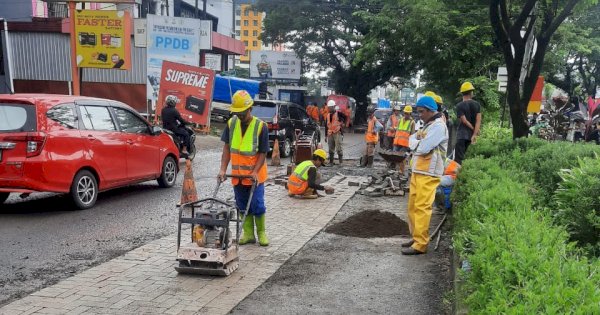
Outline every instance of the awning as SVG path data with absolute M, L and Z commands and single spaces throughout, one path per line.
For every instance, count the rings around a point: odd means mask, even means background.
M 231 55 L 231 54 L 240 55 L 245 55 L 245 46 L 243 42 L 234 38 L 212 31 L 212 35 L 213 51 L 220 53 Z

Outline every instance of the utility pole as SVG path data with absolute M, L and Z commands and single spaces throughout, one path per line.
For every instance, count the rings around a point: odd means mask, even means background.
M 198 16 L 198 0 L 195 0 L 195 14 L 194 16 L 197 20 Z
M 203 0 L 203 20 L 206 20 L 207 16 L 206 18 L 207 11 L 206 13 L 207 7 L 207 0 Z

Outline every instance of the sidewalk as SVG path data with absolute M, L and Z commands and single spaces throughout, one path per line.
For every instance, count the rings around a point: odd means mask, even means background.
M 274 273 L 308 241 L 326 225 L 353 194 L 357 187 L 349 187 L 347 182 L 357 178 L 335 176 L 327 184 L 336 187 L 336 194 L 313 200 L 300 200 L 288 198 L 284 187 L 271 185 L 266 187 L 267 211 L 267 230 L 272 244 L 267 247 L 248 245 L 242 246 L 240 268 L 229 277 L 214 277 L 191 275 L 178 275 L 175 270 L 176 234 L 152 242 L 115 259 L 90 269 L 0 308 L 0 314 L 192 314 L 196 313 L 217 314 L 226 314 Z

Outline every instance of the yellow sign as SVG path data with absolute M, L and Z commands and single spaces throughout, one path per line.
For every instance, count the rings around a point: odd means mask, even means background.
M 99 68 L 129 69 L 131 62 L 130 56 L 131 26 L 129 12 L 123 11 L 87 10 L 77 10 L 75 16 L 76 55 L 78 67 Z

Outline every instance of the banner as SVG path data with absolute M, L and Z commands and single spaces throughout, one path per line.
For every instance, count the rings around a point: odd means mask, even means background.
M 250 77 L 254 79 L 270 80 L 299 80 L 301 76 L 301 61 L 294 52 L 284 51 L 285 52 L 273 51 L 251 51 L 250 62 Z
M 156 109 L 156 113 L 160 115 L 160 113 L 164 105 L 164 101 L 167 95 L 173 95 L 178 98 L 178 102 L 176 106 L 184 119 L 205 126 L 209 124 L 210 112 L 215 77 L 215 73 L 213 70 L 166 61 L 162 62 L 162 73 L 159 96 Z
M 97 68 L 130 69 L 131 63 L 130 53 L 131 29 L 129 12 L 125 11 L 89 10 L 78 10 L 75 14 L 76 52 L 77 63 L 79 67 L 90 68 Z
M 530 113 L 538 113 L 541 111 L 542 99 L 542 94 L 544 86 L 544 78 L 543 76 L 539 76 L 533 91 L 532 95 L 528 104 L 527 112 Z
M 160 86 L 162 63 L 163 61 L 170 61 L 193 66 L 198 66 L 200 59 L 200 49 L 203 49 L 201 45 L 211 45 L 210 41 L 212 21 L 201 21 L 197 19 L 165 16 L 148 15 L 146 32 L 147 36 L 147 77 L 148 93 L 147 98 L 156 102 Z M 206 36 L 210 37 L 207 42 Z

